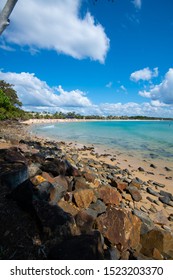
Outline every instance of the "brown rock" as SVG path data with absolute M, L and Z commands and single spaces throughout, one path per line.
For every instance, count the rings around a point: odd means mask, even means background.
M 152 257 L 153 255 L 153 250 L 156 248 L 160 253 L 161 254 L 167 258 L 172 259 L 173 259 L 173 236 L 170 232 L 158 229 L 154 229 L 149 232 L 141 236 L 141 242 L 142 246 L 141 253 L 149 257 Z
M 84 189 L 88 188 L 88 184 L 86 183 L 86 179 L 82 177 L 76 177 L 75 179 L 75 183 L 74 184 L 75 190 Z
M 94 194 L 93 190 L 89 189 L 85 189 L 77 191 L 74 194 L 74 198 L 76 203 L 79 208 L 88 208 L 92 201 L 94 201 Z
M 142 197 L 137 187 L 131 186 L 130 185 L 127 189 L 131 195 L 134 201 L 139 202 L 142 198 Z
M 79 228 L 82 234 L 83 233 L 90 233 L 92 230 L 94 223 L 95 220 L 93 216 L 89 215 L 85 210 L 80 211 L 78 214 L 77 214 L 75 218 L 76 224 Z
M 99 198 L 102 199 L 105 204 L 113 204 L 118 206 L 122 200 L 121 194 L 112 187 L 108 186 L 104 186 L 98 189 Z
M 41 183 L 46 181 L 46 179 L 40 175 L 38 175 L 34 177 L 29 180 L 36 186 L 40 184 L 41 184 Z
M 95 179 L 97 178 L 95 174 L 93 173 L 85 172 L 83 175 L 86 180 L 86 181 L 94 183 Z
M 111 186 L 115 187 L 122 192 L 127 188 L 128 184 L 126 182 L 120 181 L 116 179 L 112 179 L 114 180 L 111 180 L 111 184 L 110 182 Z
M 167 218 L 164 214 L 162 210 L 158 212 L 154 215 L 153 219 L 154 223 L 161 225 L 168 225 L 169 223 Z
M 132 248 L 134 249 L 138 247 L 139 246 L 140 238 L 140 234 L 141 222 L 139 218 L 134 215 L 130 212 L 124 209 L 119 209 L 115 207 L 111 206 L 109 206 L 106 213 L 101 215 L 97 218 L 97 225 L 99 230 L 103 235 L 105 237 L 114 245 L 117 245 L 118 250 L 124 251 L 128 249 L 128 248 Z
M 76 205 L 72 205 L 72 204 L 62 200 L 61 200 L 58 202 L 58 206 L 62 208 L 65 212 L 69 213 L 73 216 L 75 216 L 79 211 L 77 207 L 74 206 Z

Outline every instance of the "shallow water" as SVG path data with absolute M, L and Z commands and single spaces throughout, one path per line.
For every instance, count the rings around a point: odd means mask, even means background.
M 55 140 L 60 141 L 71 141 L 81 143 L 87 145 L 93 144 L 99 147 L 103 147 L 108 149 L 112 149 L 116 151 L 121 151 L 130 153 L 134 154 L 138 154 L 144 158 L 159 159 L 173 162 L 173 122 L 169 121 L 93 121 L 89 122 L 69 122 L 50 124 L 40 124 L 33 127 L 31 130 L 41 136 L 48 137 Z

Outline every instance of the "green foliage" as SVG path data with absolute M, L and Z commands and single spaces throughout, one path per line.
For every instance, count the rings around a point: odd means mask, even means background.
M 22 106 L 22 104 L 19 100 L 16 92 L 13 88 L 13 85 L 12 85 L 8 83 L 3 80 L 0 80 L 0 90 L 2 90 L 4 94 L 8 97 L 10 101 L 13 106 L 17 106 L 16 105 L 20 107 Z

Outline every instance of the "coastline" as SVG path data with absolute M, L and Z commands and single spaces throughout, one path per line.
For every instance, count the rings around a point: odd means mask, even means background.
M 157 165 L 157 169 L 150 166 L 153 163 L 146 161 L 140 161 L 131 155 L 116 153 L 108 149 L 102 150 L 99 149 L 93 145 L 85 146 L 85 145 L 74 142 L 69 143 L 42 137 L 30 133 L 30 129 L 32 125 L 39 122 L 31 120 L 29 123 L 8 122 L 1 125 L 0 144 L 0 149 L 9 149 L 13 146 L 27 154 L 29 150 L 30 154 L 38 152 L 37 146 L 44 147 L 43 152 L 46 149 L 51 151 L 51 147 L 58 147 L 67 160 L 74 166 L 79 166 L 79 170 L 87 172 L 90 189 L 96 191 L 100 188 L 105 188 L 100 183 L 100 181 L 112 191 L 116 189 L 111 185 L 114 180 L 122 183 L 121 187 L 130 183 L 136 184 L 135 190 L 140 198 L 138 201 L 131 198 L 129 192 L 118 189 L 119 192 L 122 197 L 121 200 L 122 207 L 131 212 L 136 211 L 143 213 L 152 221 L 156 224 L 158 229 L 173 233 L 173 221 L 168 220 L 172 216 L 173 204 L 167 205 L 158 199 L 162 190 L 173 195 L 172 179 L 165 179 L 173 176 L 173 171 L 168 167 L 167 171 L 164 166 Z M 65 210 L 67 206 L 67 202 L 62 198 L 57 204 Z M 146 189 L 152 189 L 157 195 L 156 197 L 149 193 Z M 76 214 L 80 209 L 73 205 Z M 46 120 L 42 123 L 50 123 L 50 120 Z M 32 146 L 28 146 L 28 142 L 32 144 Z M 69 205 L 72 207 L 72 200 Z M 70 192 L 67 196 L 71 196 Z

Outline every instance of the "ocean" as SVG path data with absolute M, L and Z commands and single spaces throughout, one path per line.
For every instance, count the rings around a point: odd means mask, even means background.
M 70 122 L 43 124 L 36 125 L 32 127 L 32 132 L 38 135 L 59 141 L 75 142 L 87 145 L 93 145 L 99 148 L 106 149 L 110 149 L 116 152 L 125 152 L 129 154 L 137 155 L 143 158 L 149 159 L 169 161 L 169 162 L 173 163 L 173 121 L 88 121 L 86 122 Z

